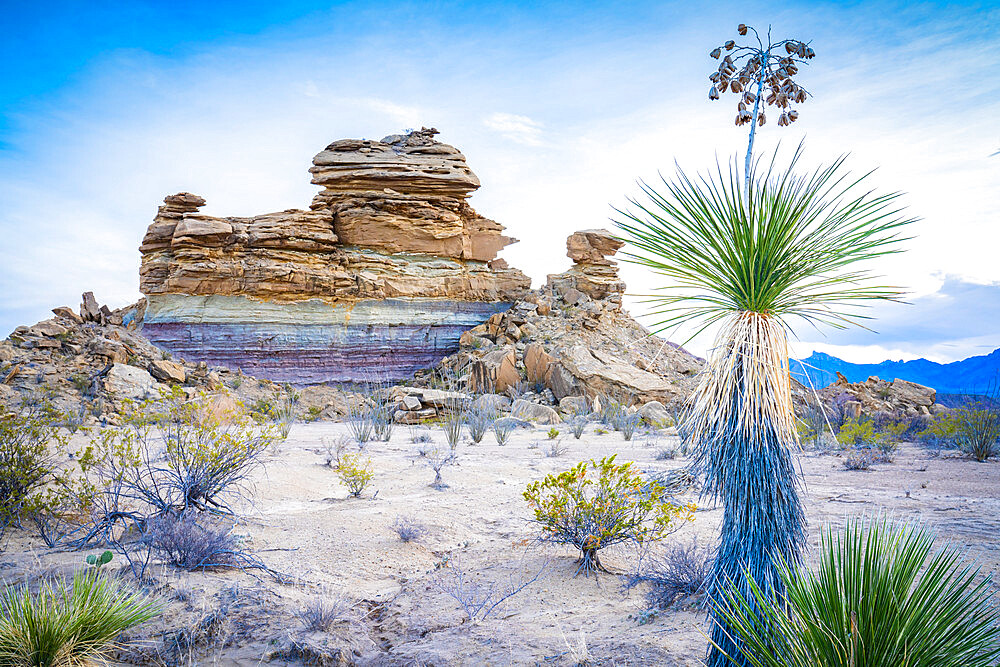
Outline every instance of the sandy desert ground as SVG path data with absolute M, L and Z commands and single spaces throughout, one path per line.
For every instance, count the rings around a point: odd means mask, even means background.
M 343 423 L 296 424 L 256 477 L 254 500 L 236 529 L 266 564 L 294 580 L 281 585 L 265 574 L 222 571 L 188 573 L 153 564 L 151 588 L 167 603 L 164 615 L 141 628 L 135 637 L 146 642 L 120 658 L 129 663 L 258 665 L 269 655 L 271 664 L 300 664 L 325 653 L 330 664 L 414 665 L 699 665 L 706 646 L 704 612 L 692 608 L 663 613 L 641 625 L 637 619 L 645 608 L 642 590 L 623 593 L 620 576 L 575 577 L 575 554 L 569 549 L 540 543 L 521 494 L 527 483 L 585 459 L 617 454 L 620 460 L 634 460 L 644 470 L 666 470 L 687 465 L 687 458 L 657 461 L 657 449 L 678 445 L 676 436 L 639 434 L 629 443 L 618 433 L 599 434 L 592 425 L 580 441 L 565 433 L 560 440 L 569 450 L 558 457 L 545 456 L 548 426 L 520 430 L 501 448 L 489 432 L 481 444 L 461 443 L 456 465 L 443 469 L 447 489 L 429 487 L 433 476 L 406 426 L 397 426 L 390 441 L 370 443 L 364 451 L 374 462 L 376 477 L 362 498 L 350 498 L 327 463 L 324 445 L 348 434 Z M 840 455 L 805 452 L 800 456 L 812 546 L 817 543 L 822 525 L 859 514 L 886 511 L 900 518 L 920 518 L 958 546 L 969 547 L 989 571 L 1000 565 L 1000 466 L 904 444 L 891 462 L 864 472 L 847 471 Z M 482 623 L 469 622 L 457 603 L 436 585 L 462 572 L 474 583 L 503 585 L 512 579 L 534 576 L 541 569 L 539 578 Z M 52 552 L 24 535 L 8 539 L 0 559 L 0 573 L 9 582 L 48 572 L 67 571 L 81 562 L 80 552 Z M 355 601 L 364 622 L 342 624 L 329 633 L 304 633 L 297 613 L 319 596 Z M 706 502 L 671 540 L 711 542 L 717 532 L 722 510 Z M 413 517 L 428 528 L 422 540 L 403 544 L 391 526 L 399 516 Z M 608 568 L 625 573 L 633 555 L 622 550 L 603 557 Z M 442 430 L 419 428 L 444 447 Z

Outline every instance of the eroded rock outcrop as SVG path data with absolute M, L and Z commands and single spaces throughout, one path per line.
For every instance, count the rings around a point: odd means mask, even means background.
M 434 140 L 437 130 L 426 129 L 379 140 L 345 140 L 332 143 L 313 159 L 313 182 L 323 187 L 307 211 L 295 209 L 246 218 L 208 216 L 198 212 L 205 199 L 185 192 L 167 197 L 143 240 L 140 286 L 148 301 L 143 332 L 155 343 L 186 358 L 244 370 L 267 378 L 301 384 L 357 380 L 374 371 L 399 380 L 455 351 L 462 332 L 503 311 L 526 294 L 531 280 L 496 257 L 499 251 L 514 240 L 501 234 L 502 226 L 477 214 L 465 200 L 480 184 L 458 149 Z
M 572 234 L 567 241 L 567 254 L 575 264 L 564 273 L 550 275 L 542 291 L 530 294 L 503 313 L 498 313 L 461 336 L 461 350 L 441 363 L 464 378 L 470 392 L 506 392 L 514 388 L 535 400 L 553 404 L 572 397 L 598 398 L 605 395 L 639 406 L 650 401 L 675 405 L 683 402 L 693 388 L 703 361 L 679 346 L 652 335 L 622 309 L 622 296 L 625 288 L 614 262 L 608 258 L 624 245 L 606 230 L 585 230 Z

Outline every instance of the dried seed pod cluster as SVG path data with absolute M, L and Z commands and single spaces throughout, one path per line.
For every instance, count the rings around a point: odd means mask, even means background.
M 766 115 L 760 103 L 777 107 L 780 112 L 777 122 L 779 126 L 787 126 L 798 118 L 798 112 L 791 105 L 806 102 L 809 93 L 792 79 L 799 72 L 799 66 L 815 56 L 815 51 L 804 42 L 792 39 L 771 42 L 769 33 L 766 48 L 755 28 L 741 23 L 736 30 L 742 37 L 753 31 L 759 45 L 740 46 L 733 39 L 712 50 L 710 56 L 720 61 L 719 68 L 709 76 L 712 85 L 709 92 L 709 100 L 719 100 L 722 93 L 731 92 L 740 95 L 735 122 L 737 126 L 753 123 L 755 116 L 759 127 L 766 123 Z

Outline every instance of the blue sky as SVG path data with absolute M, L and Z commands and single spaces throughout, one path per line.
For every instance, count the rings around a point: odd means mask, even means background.
M 734 36 L 737 22 L 772 27 L 775 35 L 811 40 L 818 57 L 797 78 L 814 96 L 791 129 L 767 124 L 757 140 L 760 152 L 806 140 L 807 160 L 822 161 L 846 151 L 855 170 L 878 168 L 873 182 L 885 190 L 903 190 L 912 214 L 922 217 L 907 252 L 876 267 L 890 282 L 909 288 L 911 306 L 876 309 L 878 334 L 861 330 L 823 334 L 801 327 L 796 353 L 820 349 L 858 362 L 921 356 L 947 361 L 1000 348 L 1000 229 L 1000 156 L 990 157 L 1000 146 L 1000 9 L 997 4 L 825 3 L 155 3 L 1 3 L 0 21 L 0 332 L 45 318 L 51 306 L 78 303 L 81 290 L 93 289 L 100 300 L 117 306 L 137 298 L 138 243 L 164 195 L 186 189 L 206 197 L 211 215 L 247 215 L 308 205 L 315 190 L 306 171 L 314 154 L 335 138 L 381 136 L 424 125 L 440 128 L 442 140 L 462 148 L 483 183 L 471 203 L 523 241 L 504 253 L 538 283 L 570 263 L 564 256 L 564 237 L 576 229 L 603 226 L 641 178 L 651 180 L 677 162 L 694 171 L 745 149 L 745 129 L 732 127 L 735 100 L 707 101 L 710 48 Z M 622 269 L 631 291 L 645 292 L 656 283 L 638 267 Z M 711 341 L 698 338 L 691 347 L 703 351 Z

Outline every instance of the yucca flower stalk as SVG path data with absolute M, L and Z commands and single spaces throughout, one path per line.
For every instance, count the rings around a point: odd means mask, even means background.
M 805 523 L 791 450 L 798 445 L 790 388 L 787 335 L 793 319 L 844 327 L 864 317 L 854 306 L 871 299 L 899 299 L 900 289 L 873 285 L 869 271 L 854 265 L 899 251 L 900 229 L 913 220 L 902 217 L 896 194 L 877 195 L 862 187 L 868 175 L 854 179 L 844 168 L 844 157 L 800 176 L 796 171 L 803 151 L 800 144 L 787 168 L 777 167 L 778 151 L 767 164 L 758 159 L 752 166 L 746 193 L 736 158 L 726 174 L 720 164 L 713 172 L 692 180 L 682 169 L 659 190 L 643 182 L 643 199 L 634 199 L 616 222 L 629 246 L 624 257 L 667 278 L 670 283 L 648 298 L 661 330 L 682 323 L 698 323 L 696 333 L 713 324 L 720 325 L 713 350 L 680 430 L 695 451 L 695 462 L 706 480 L 702 492 L 721 501 L 725 511 L 709 594 L 713 610 L 724 601 L 728 586 L 742 593 L 752 607 L 748 574 L 767 597 L 781 595 L 784 587 L 776 563 L 799 564 L 805 541 Z M 728 664 L 719 648 L 732 655 L 741 655 L 723 618 L 716 617 L 709 667 Z

